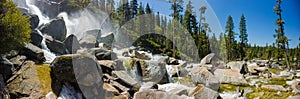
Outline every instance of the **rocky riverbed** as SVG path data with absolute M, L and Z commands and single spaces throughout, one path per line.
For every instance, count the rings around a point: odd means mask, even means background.
M 87 30 L 83 32 L 84 36 L 78 36 L 74 34 L 68 34 L 68 28 L 69 24 L 64 17 L 55 17 L 45 21 L 38 9 L 33 5 L 25 3 L 29 9 L 23 9 L 23 14 L 30 18 L 32 31 L 31 36 L 31 42 L 26 44 L 21 51 L 12 51 L 0 57 L 0 99 L 21 98 L 72 99 L 83 99 L 87 98 L 106 99 L 204 99 L 269 99 L 299 99 L 300 95 L 300 70 L 286 70 L 283 65 L 275 61 L 254 59 L 249 61 L 235 61 L 227 62 L 219 60 L 214 53 L 209 54 L 198 62 L 192 62 L 171 57 L 161 54 L 153 54 L 144 48 L 136 47 L 123 48 L 113 44 L 116 34 L 112 32 L 104 33 L 99 29 Z

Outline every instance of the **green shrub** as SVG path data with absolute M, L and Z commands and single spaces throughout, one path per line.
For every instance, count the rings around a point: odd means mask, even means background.
M 25 42 L 29 42 L 30 40 L 30 35 L 31 31 L 29 21 L 29 19 L 24 16 L 23 17 L 21 12 L 14 3 L 10 0 L 5 0 L 3 1 L 1 0 L 0 5 L 0 47 L 0 54 L 3 54 L 11 50 L 16 50 L 24 46 Z

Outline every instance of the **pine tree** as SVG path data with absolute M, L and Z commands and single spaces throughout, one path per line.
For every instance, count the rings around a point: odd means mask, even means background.
M 226 23 L 226 31 L 225 31 L 227 34 L 226 44 L 227 46 L 226 45 L 227 51 L 227 59 L 229 60 L 233 60 L 234 58 L 235 50 L 235 46 L 236 40 L 235 42 L 234 30 L 233 32 L 234 28 L 234 24 L 231 16 L 229 16 Z
M 172 3 L 171 8 L 173 12 L 170 16 L 172 16 L 175 20 L 179 20 L 180 19 L 180 15 L 182 14 L 180 14 L 183 10 L 183 0 L 171 0 L 168 2 Z
M 172 47 L 173 51 L 172 56 L 174 57 L 176 56 L 176 52 L 175 48 L 176 42 L 175 35 L 176 35 L 178 31 L 177 31 L 181 15 L 181 13 L 183 10 L 183 0 L 171 0 L 170 3 L 172 3 L 171 8 L 173 11 L 173 12 L 170 16 L 174 17 L 173 18 L 172 23 L 171 21 L 172 25 L 172 37 L 173 45 Z
M 140 6 L 139 4 L 137 16 L 139 16 L 145 14 L 144 8 L 141 2 L 140 1 Z
M 285 35 L 284 30 L 284 25 L 283 27 L 284 21 L 282 18 L 282 11 L 281 6 L 282 0 L 276 0 L 277 5 L 275 6 L 274 7 L 274 11 L 276 15 L 278 15 L 279 18 L 276 20 L 276 24 L 278 27 L 279 28 L 275 30 L 276 32 L 275 36 L 276 38 L 276 42 L 277 44 L 279 57 L 277 58 L 282 58 L 284 52 L 284 55 L 286 63 L 288 69 L 290 69 L 289 63 L 287 55 L 288 53 L 287 54 L 288 39 Z
M 152 12 L 152 11 L 148 3 L 147 2 L 145 10 L 146 14 L 151 14 Z
M 133 0 L 130 2 L 131 14 L 131 18 L 135 18 L 138 12 L 138 5 L 137 0 Z
M 240 34 L 239 36 L 240 40 L 240 44 L 239 51 L 241 60 L 243 60 L 246 55 L 246 44 L 248 43 L 248 39 L 247 36 L 248 38 L 246 26 L 246 21 L 244 15 L 244 13 L 241 17 L 240 22 L 240 28 L 239 26 Z
M 191 2 L 190 0 L 186 6 L 186 10 L 184 14 L 184 17 L 183 24 L 188 31 L 188 32 L 192 34 L 193 30 L 192 27 L 193 29 L 192 24 L 192 20 L 193 22 L 192 17 L 192 12 L 193 14 L 192 9 L 193 8 L 191 4 Z
M 196 44 L 198 48 L 198 50 L 199 58 L 203 58 L 204 57 L 211 52 L 209 40 L 207 33 L 210 32 L 209 25 L 209 24 L 204 21 L 206 20 L 204 15 L 206 11 L 206 7 L 204 6 L 203 6 L 199 9 L 200 13 L 199 32 L 200 33 L 196 34 Z

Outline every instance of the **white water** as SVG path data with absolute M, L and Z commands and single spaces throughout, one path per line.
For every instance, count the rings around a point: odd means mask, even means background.
M 184 85 L 177 83 L 166 83 L 168 84 L 158 85 L 158 90 L 162 90 L 168 92 L 171 90 L 179 88 L 180 89 L 187 89 L 188 92 L 190 92 L 195 89 L 191 87 L 188 87 Z
M 74 88 L 70 86 L 66 85 L 63 85 L 61 92 L 58 98 L 59 99 L 82 99 L 82 94 L 76 92 Z
M 35 14 L 39 17 L 40 23 L 39 21 L 39 26 L 43 24 L 49 23 L 50 21 L 49 17 L 45 16 L 47 15 L 42 14 L 42 13 L 38 7 L 34 5 L 34 1 L 30 0 L 26 0 L 25 3 L 26 5 L 27 6 L 22 8 L 27 8 L 29 12 L 30 13 Z M 51 63 L 56 57 L 56 55 L 51 52 L 47 47 L 47 46 L 45 42 L 45 36 L 37 29 L 36 29 L 38 33 L 42 36 L 43 36 L 43 39 L 41 43 L 42 49 L 44 53 L 45 59 L 46 57 L 46 62 L 44 63 Z M 18 3 L 17 0 L 16 2 Z
M 49 17 L 43 14 L 42 13 L 38 7 L 33 4 L 35 2 L 31 0 L 26 0 L 26 4 L 28 7 L 29 13 L 30 13 L 38 15 L 40 21 L 39 26 L 46 23 L 49 23 L 50 20 Z
M 41 46 L 44 53 L 45 59 L 46 57 L 46 62 L 44 63 L 51 63 L 56 57 L 56 55 L 49 50 L 46 44 L 45 39 L 46 36 L 42 34 L 38 29 L 37 31 L 38 33 L 43 36 L 43 39 L 41 43 Z
M 39 24 L 40 27 L 42 25 L 48 23 L 51 21 L 48 16 L 42 13 L 38 7 L 34 5 L 35 0 L 25 0 L 25 2 L 22 0 L 14 0 L 14 1 L 18 6 L 18 7 L 22 8 L 26 8 L 29 12 L 29 13 L 34 14 L 38 16 L 40 21 Z M 58 99 L 82 99 L 82 95 L 80 93 L 76 92 L 72 86 L 69 86 L 63 85 L 63 87 L 59 96 Z M 43 39 L 41 43 L 41 46 L 44 53 L 45 59 L 46 57 L 46 62 L 44 63 L 51 63 L 56 57 L 56 55 L 51 52 L 47 47 L 46 43 L 45 42 L 45 37 L 48 35 L 44 35 L 37 29 L 36 29 L 38 33 L 42 36 L 43 36 Z M 69 25 L 71 23 L 67 22 L 65 22 Z M 48 94 L 51 95 L 51 92 Z M 49 97 L 51 98 L 50 95 Z

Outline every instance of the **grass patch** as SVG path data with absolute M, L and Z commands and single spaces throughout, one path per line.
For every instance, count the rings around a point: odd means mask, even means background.
M 287 87 L 289 86 L 287 85 L 285 80 L 282 78 L 273 78 L 269 80 L 267 84 L 272 85 L 281 85 L 286 88 Z
M 195 87 L 195 86 L 192 82 L 192 81 L 191 77 L 183 77 L 179 78 L 177 77 L 173 77 L 173 79 L 174 83 L 178 83 L 177 82 L 186 86 L 191 87 Z
M 219 92 L 236 92 L 236 90 L 239 86 L 240 90 L 247 88 L 249 88 L 249 86 L 243 85 L 245 86 L 240 86 L 229 84 L 220 84 Z
M 255 91 L 250 93 L 249 92 L 246 96 L 248 97 L 246 98 L 252 99 L 258 97 L 261 99 L 285 99 L 289 97 L 290 96 L 291 96 L 295 94 L 292 92 L 281 92 L 281 94 L 277 94 L 279 93 L 276 91 L 267 90 L 260 88 L 251 88 Z
M 43 89 L 43 94 L 45 94 L 45 95 L 50 92 L 52 91 L 51 82 L 52 82 L 51 78 L 50 73 L 51 70 L 49 66 L 45 65 L 37 65 L 37 73 L 39 78 L 40 84 Z
M 272 73 L 277 74 L 275 73 L 280 72 L 280 70 L 275 68 L 269 68 L 268 71 L 270 71 Z

